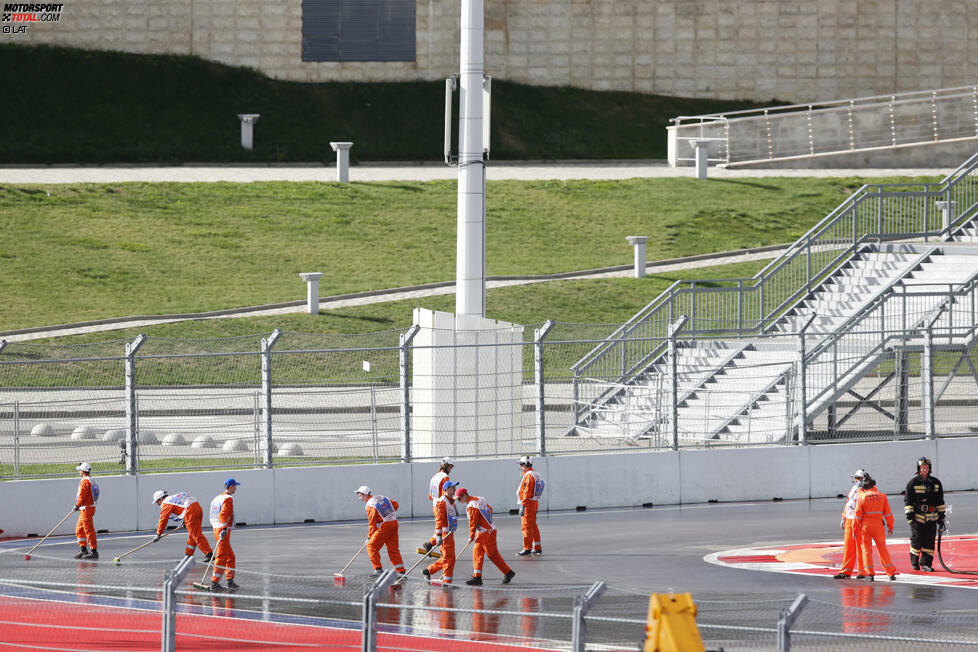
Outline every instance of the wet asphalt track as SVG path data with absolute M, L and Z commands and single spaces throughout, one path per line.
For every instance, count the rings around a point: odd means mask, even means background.
M 812 598 L 839 604 L 842 582 L 827 578 L 725 568 L 702 561 L 706 554 L 730 549 L 840 540 L 839 519 L 841 499 L 800 500 L 796 501 L 733 503 L 540 514 L 544 553 L 542 557 L 517 558 L 514 554 L 521 546 L 518 517 L 499 514 L 496 519 L 501 552 L 517 573 L 511 588 L 578 586 L 602 580 L 612 587 L 638 593 L 667 592 L 691 592 L 696 600 L 750 600 L 790 598 L 802 592 Z M 236 528 L 233 541 L 239 569 L 270 574 L 328 576 L 341 569 L 358 549 L 366 532 L 365 522 Z M 978 601 L 973 590 L 894 583 L 895 594 L 885 608 L 896 611 L 933 611 L 978 613 Z M 947 502 L 953 506 L 952 533 L 959 534 L 978 532 L 978 492 L 948 493 Z M 408 567 L 418 558 L 413 549 L 431 533 L 431 519 L 414 519 L 400 521 L 401 549 Z M 149 539 L 147 534 L 111 533 L 100 537 L 100 564 L 112 564 L 112 557 Z M 128 559 L 141 562 L 177 560 L 182 556 L 184 536 L 180 534 L 148 547 Z M 73 536 L 49 541 L 34 554 L 67 558 L 74 550 Z M 347 574 L 361 577 L 371 568 L 362 554 Z M 456 568 L 457 583 L 467 578 L 471 569 L 468 553 Z M 497 585 L 501 574 L 487 561 L 484 575 L 487 585 Z M 908 528 L 897 513 L 896 537 L 908 537 Z M 9 541 L 0 544 L 1 549 L 27 548 L 23 542 Z M 899 510 L 900 496 L 891 496 L 891 501 Z

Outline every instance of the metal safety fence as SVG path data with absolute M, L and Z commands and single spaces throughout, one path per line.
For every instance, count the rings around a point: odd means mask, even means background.
M 978 138 L 978 87 L 967 86 L 792 105 L 672 118 L 670 130 L 675 142 L 670 152 L 670 164 L 688 166 L 694 159 L 692 142 L 709 141 L 709 160 L 714 164 L 729 165 L 766 161 L 778 161 L 830 154 L 870 151 L 885 148 L 933 143 L 943 143 Z
M 572 367 L 608 325 L 547 323 L 524 341 L 422 346 L 410 341 L 393 346 L 356 347 L 363 341 L 344 342 L 344 348 L 278 349 L 266 343 L 322 337 L 278 332 L 255 339 L 258 351 L 228 351 L 242 340 L 185 341 L 150 338 L 112 344 L 129 355 L 99 357 L 57 345 L 12 343 L 0 350 L 0 477 L 11 479 L 73 475 L 79 459 L 89 461 L 98 473 L 276 467 L 437 459 L 444 454 L 468 458 L 723 446 L 810 444 L 974 435 L 978 378 L 974 349 L 978 327 L 978 277 L 958 284 L 890 288 L 852 313 L 842 330 L 798 314 L 784 330 L 730 338 L 687 333 L 681 318 L 669 337 L 618 339 L 619 351 L 656 350 L 641 371 L 625 382 L 615 374 L 582 376 Z M 488 360 L 491 367 L 460 369 L 466 357 Z M 409 330 L 370 335 L 376 340 L 401 340 Z
M 213 593 L 192 588 L 205 565 L 188 556 L 178 562 L 76 561 L 39 553 L 26 562 L 20 549 L 0 551 L 0 644 L 31 649 L 65 650 L 84 649 L 175 650 L 210 646 L 267 649 L 464 650 L 499 648 L 586 651 L 643 649 L 649 619 L 650 595 L 596 583 L 590 585 L 551 587 L 440 587 L 412 577 L 402 581 L 389 569 L 377 579 L 355 575 L 338 584 L 334 577 L 298 576 L 237 569 L 238 591 Z M 841 587 L 840 603 L 809 599 L 803 595 L 695 595 L 696 624 L 706 649 L 727 651 L 827 649 L 864 650 L 973 650 L 978 648 L 978 628 L 971 614 L 931 612 L 905 613 L 882 608 L 896 595 L 891 586 L 851 582 Z

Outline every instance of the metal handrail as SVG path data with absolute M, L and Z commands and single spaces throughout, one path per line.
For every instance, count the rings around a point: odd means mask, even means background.
M 804 111 L 837 107 L 887 105 L 894 102 L 903 103 L 938 97 L 962 97 L 972 92 L 978 91 L 978 86 L 970 85 L 938 89 L 866 96 L 835 100 L 772 106 L 763 108 L 745 109 L 735 111 L 707 114 L 677 116 L 669 120 L 679 126 L 683 120 L 720 120 L 735 116 L 739 118 L 754 115 L 762 116 L 777 112 L 781 113 L 795 111 L 800 109 Z
M 966 202 L 945 225 L 930 222 L 930 212 L 935 209 L 937 200 L 950 200 L 958 186 L 978 167 L 978 152 L 938 183 L 868 184 L 862 186 L 752 278 L 724 280 L 727 284 L 737 283 L 737 288 L 695 288 L 705 280 L 678 280 L 570 367 L 574 374 L 575 396 L 581 377 L 602 375 L 589 372 L 609 355 L 620 349 L 621 364 L 616 373 L 608 376 L 612 383 L 620 384 L 632 377 L 654 356 L 656 346 L 643 348 L 628 337 L 641 329 L 660 330 L 679 314 L 674 314 L 680 297 L 689 293 L 695 313 L 696 297 L 735 291 L 740 305 L 754 293 L 758 293 L 759 313 L 749 329 L 744 327 L 750 320 L 738 314 L 737 327 L 709 330 L 697 329 L 695 314 L 691 315 L 690 329 L 693 334 L 711 332 L 733 332 L 740 335 L 749 332 L 761 332 L 774 325 L 772 318 L 781 315 L 790 305 L 809 293 L 838 267 L 873 240 L 894 237 L 929 237 L 935 234 L 944 240 L 972 216 L 978 206 L 978 192 L 965 187 L 963 194 L 976 200 Z M 916 214 L 918 206 L 911 206 L 915 230 L 889 228 L 889 220 L 900 216 L 898 210 L 891 215 L 884 210 L 884 203 L 909 199 L 924 200 L 923 223 Z M 875 200 L 877 212 L 874 228 L 859 228 L 860 212 L 863 205 L 871 208 Z M 780 283 L 786 286 L 783 297 L 766 310 L 765 288 Z M 803 278 L 792 279 L 790 265 L 802 261 L 807 265 Z M 812 256 L 819 252 L 839 251 L 837 255 L 812 265 Z M 831 229 L 847 224 L 852 220 L 851 232 L 832 237 Z M 626 361 L 625 343 L 639 350 Z M 915 189 L 911 191 L 891 192 L 895 187 Z M 596 400 L 602 400 L 608 389 Z
M 831 381 L 808 398 L 808 403 L 814 405 L 826 394 L 836 388 L 840 378 L 844 378 L 867 361 L 882 354 L 890 340 L 896 339 L 903 340 L 908 333 L 919 329 L 923 323 L 936 313 L 943 314 L 956 298 L 967 296 L 978 289 L 978 272 L 961 283 L 955 284 L 957 288 L 947 292 L 932 292 L 908 291 L 914 287 L 896 286 L 888 288 L 857 314 L 852 316 L 844 325 L 821 340 L 807 355 L 804 363 L 807 369 L 816 362 L 844 337 L 854 335 L 853 331 L 859 324 L 871 319 L 879 319 L 878 310 L 885 311 L 887 303 L 892 299 L 902 300 L 908 297 L 938 297 L 944 300 L 921 316 L 914 323 L 888 337 L 885 336 L 885 330 L 881 332 L 881 338 L 855 361 L 850 361 L 846 368 L 836 370 Z M 812 418 L 815 414 L 810 412 L 807 417 Z M 947 327 L 953 331 L 953 324 Z

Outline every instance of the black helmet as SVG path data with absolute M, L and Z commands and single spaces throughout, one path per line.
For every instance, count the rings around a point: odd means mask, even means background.
M 931 471 L 933 471 L 933 464 L 927 457 L 923 456 L 916 461 L 916 465 L 918 473 L 919 473 L 920 468 L 923 464 L 927 464 L 930 468 Z
M 863 478 L 860 484 L 863 489 L 870 489 L 876 486 L 876 481 L 867 474 Z

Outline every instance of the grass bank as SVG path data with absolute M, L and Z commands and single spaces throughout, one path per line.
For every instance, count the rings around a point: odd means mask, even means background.
M 0 187 L 0 229 L 9 236 L 0 241 L 0 294 L 6 301 L 0 316 L 0 331 L 109 317 L 213 310 L 302 299 L 305 291 L 298 272 L 321 271 L 321 296 L 454 279 L 455 271 L 456 195 L 454 181 L 406 183 L 98 184 Z M 546 274 L 630 263 L 632 252 L 624 236 L 647 233 L 649 260 L 793 241 L 865 181 L 857 179 L 766 179 L 755 181 L 673 179 L 604 181 L 501 181 L 488 184 L 487 250 L 489 275 Z M 593 290 L 578 298 L 554 298 L 543 319 L 562 313 L 573 321 L 610 321 L 587 308 Z M 653 297 L 651 288 L 644 293 L 642 304 Z

